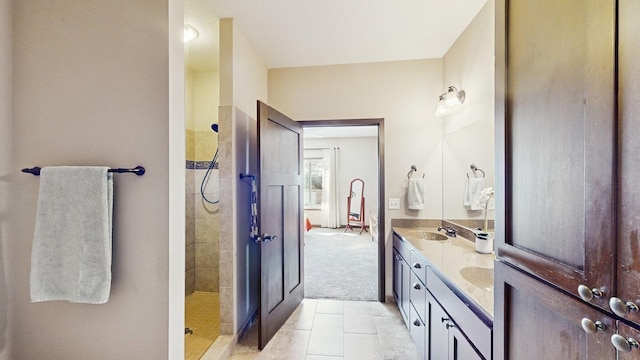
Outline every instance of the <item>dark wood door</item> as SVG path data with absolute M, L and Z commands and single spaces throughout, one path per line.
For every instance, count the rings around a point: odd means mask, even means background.
M 258 102 L 258 149 L 259 154 L 258 175 L 258 219 L 260 238 L 260 314 L 259 347 L 261 350 L 279 329 L 303 299 L 303 259 L 302 166 L 302 126 L 262 102 Z
M 605 313 L 589 306 L 584 302 L 555 289 L 532 277 L 501 262 L 495 264 L 495 285 L 494 294 L 496 301 L 493 340 L 493 359 L 533 360 L 544 359 L 572 359 L 595 360 L 616 359 L 616 352 L 609 339 L 615 333 L 616 321 Z M 582 327 L 583 321 L 601 322 L 605 328 L 594 333 L 587 333 Z
M 630 301 L 640 305 L 640 121 L 640 65 L 637 61 L 640 57 L 640 23 L 637 18 L 640 13 L 640 3 L 636 0 L 619 0 L 619 9 L 618 83 L 619 109 L 619 154 L 618 165 L 619 169 L 618 222 L 618 237 L 617 268 L 618 286 L 614 295 L 626 303 Z M 625 318 L 640 324 L 640 312 L 630 312 Z
M 607 299 L 614 290 L 616 222 L 615 189 L 616 176 L 615 59 L 615 0 L 498 0 L 496 4 L 496 81 L 497 173 L 498 205 L 496 211 L 496 223 L 505 225 L 496 229 L 497 253 L 500 260 L 508 262 L 577 296 L 579 285 L 602 290 L 604 296 L 592 299 L 592 304 L 608 310 Z

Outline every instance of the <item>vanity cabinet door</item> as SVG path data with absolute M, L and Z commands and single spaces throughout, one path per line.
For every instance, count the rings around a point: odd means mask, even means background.
M 610 338 L 615 333 L 616 321 L 609 315 L 522 272 L 501 262 L 495 262 L 495 306 L 493 359 L 529 360 L 552 359 L 615 360 L 616 352 L 611 343 Z
M 608 311 L 608 298 L 614 289 L 616 222 L 615 190 L 616 186 L 616 58 L 616 0 L 496 0 L 496 146 L 497 154 L 496 201 L 496 241 L 498 258 L 577 296 L 580 285 L 592 304 Z M 602 292 L 602 297 L 588 296 L 587 291 L 593 289 Z
M 456 327 L 451 327 L 449 330 L 449 360 L 485 360 L 482 356 L 478 354 L 474 348 Z
M 431 293 L 427 292 L 427 309 L 429 321 L 427 325 L 427 344 L 428 359 L 432 360 L 443 359 L 448 359 L 448 344 L 449 338 L 447 324 L 450 320 L 448 315 L 437 302 Z
M 411 272 L 409 266 L 399 252 L 394 247 L 393 258 L 393 275 L 394 279 L 393 284 L 393 288 L 394 296 L 407 327 L 409 323 L 410 289 Z

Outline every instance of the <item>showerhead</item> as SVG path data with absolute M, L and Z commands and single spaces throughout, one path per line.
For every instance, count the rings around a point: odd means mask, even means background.
M 213 123 L 211 126 L 212 130 L 217 133 L 218 133 L 218 125 L 217 123 Z

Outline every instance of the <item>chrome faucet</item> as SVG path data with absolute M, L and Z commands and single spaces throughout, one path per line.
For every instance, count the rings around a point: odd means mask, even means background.
M 451 237 L 455 237 L 457 236 L 455 227 L 449 226 L 439 226 L 437 229 L 437 231 L 445 230 L 447 236 Z

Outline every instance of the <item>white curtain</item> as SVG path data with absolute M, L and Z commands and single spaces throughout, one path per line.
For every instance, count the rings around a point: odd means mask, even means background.
M 322 217 L 321 226 L 331 228 L 339 228 L 340 226 L 339 196 L 338 181 L 338 168 L 339 148 L 330 148 L 328 149 L 323 149 L 323 175 L 322 202 L 321 206 L 322 212 Z

